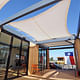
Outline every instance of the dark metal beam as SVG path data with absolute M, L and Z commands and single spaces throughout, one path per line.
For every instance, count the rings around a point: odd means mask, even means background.
M 10 45 L 8 58 L 6 67 L 5 76 L 4 80 L 7 80 L 8 72 L 10 60 L 11 55 L 12 51 L 13 38 L 13 37 L 12 35 Z
M 0 26 L 2 26 L 11 22 L 24 16 L 36 11 L 48 6 L 52 4 L 56 3 L 60 1 L 63 1 L 61 0 L 43 0 L 31 6 L 30 7 L 23 10 L 8 18 L 1 22 L 0 21 Z
M 3 32 L 7 34 L 15 37 L 19 39 L 22 39 L 27 42 L 30 42 L 28 41 L 24 38 L 18 36 L 10 32 L 5 30 L 2 28 L 1 32 Z
M 70 49 L 75 47 L 62 47 L 60 48 L 49 48 L 49 50 L 53 50 L 64 49 Z
M 40 41 L 34 42 L 37 44 L 45 44 L 55 42 L 61 42 L 67 40 L 74 40 L 75 38 L 75 36 L 73 34 L 72 36 L 60 38 L 51 39 L 47 40 Z
M 47 55 L 48 57 L 47 52 L 47 48 L 46 51 L 46 70 L 47 68 Z
M 0 42 L 1 45 L 11 46 L 10 45 L 6 43 Z
M 45 49 L 49 48 L 49 47 L 39 44 L 39 48 L 45 48 Z
M 21 60 L 22 50 L 22 41 L 24 40 L 21 40 L 19 52 L 19 62 L 18 66 L 19 66 L 17 74 L 17 76 L 19 76 L 19 72 L 21 64 Z
M 26 75 L 28 75 L 28 71 L 29 67 L 28 68 L 29 62 L 29 50 L 30 42 L 28 42 L 28 47 L 26 57 Z
M 70 47 L 75 45 L 69 45 L 71 44 L 67 45 L 63 45 L 53 46 L 45 47 L 41 47 L 39 48 L 48 49 L 50 47 L 55 47 L 53 48 L 57 47 L 59 48 L 60 47 L 64 47 L 69 46 Z
M 54 48 L 56 47 L 52 48 L 47 48 L 49 50 L 53 50 L 64 49 L 74 48 L 74 45 L 67 47 L 62 47 Z M 46 48 L 41 48 L 41 49 L 38 50 L 46 50 Z
M 64 41 L 67 42 L 71 44 L 72 45 L 73 45 L 75 44 L 67 40 Z

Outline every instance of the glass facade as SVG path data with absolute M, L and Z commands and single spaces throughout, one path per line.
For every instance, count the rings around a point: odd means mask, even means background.
M 5 76 L 5 74 L 7 62 L 9 51 L 9 46 L 3 45 L 0 44 L 0 80 L 3 80 Z
M 10 46 L 9 48 L 11 36 L 7 35 L 4 35 L 6 34 L 1 32 L 0 35 L 0 80 L 4 80 L 6 69 L 8 57 L 9 53 L 9 50 Z M 4 38 L 9 37 L 6 39 Z M 4 40 L 5 40 L 5 41 L 4 42 Z
M 19 67 L 19 56 L 20 44 L 21 40 L 17 38 L 14 37 L 12 46 L 12 50 L 11 54 L 9 67 L 8 72 L 8 78 L 12 78 L 17 76 Z
M 28 50 L 27 52 L 28 48 L 28 42 L 27 44 L 24 40 L 22 43 L 22 48 L 21 61 L 21 65 L 20 74 L 21 76 L 26 74 L 26 70 L 27 72 L 26 68 L 27 60 Z
M 24 40 L 25 39 L 21 40 L 21 38 L 17 37 L 16 37 L 12 35 L 6 34 L 8 33 L 0 32 L 0 80 L 2 80 L 7 79 L 5 80 L 10 79 L 12 79 L 18 77 L 18 76 L 22 76 L 28 73 L 28 69 L 27 71 L 28 67 L 28 64 L 27 66 L 28 60 L 28 50 L 29 42 Z M 13 38 L 12 43 L 11 45 L 11 40 L 12 36 L 14 37 Z M 8 77 L 5 77 L 6 76 Z
M 42 70 L 46 69 L 46 64 L 47 66 L 46 62 L 47 57 L 46 59 L 47 56 L 47 51 L 42 49 L 39 49 L 39 66 L 40 70 Z

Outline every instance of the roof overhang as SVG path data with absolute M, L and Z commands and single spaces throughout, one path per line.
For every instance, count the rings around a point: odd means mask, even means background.
M 36 16 L 29 19 L 24 20 L 16 22 L 12 22 L 7 25 L 10 25 L 26 33 L 31 36 L 36 40 L 31 42 L 34 42 L 35 44 L 39 44 L 39 45 L 51 47 L 52 46 L 61 46 L 61 44 L 66 45 L 71 45 L 71 42 L 73 46 L 74 42 L 75 36 L 73 40 L 73 36 L 73 35 L 68 32 L 67 25 L 67 19 L 68 11 L 70 3 L 70 0 L 63 0 L 61 1 L 54 6 L 42 13 Z M 40 3 L 36 4 L 32 6 L 29 8 L 28 7 L 28 11 L 36 7 L 36 5 L 39 6 L 37 5 Z M 5 24 L 4 22 L 8 22 L 5 20 L 2 24 L 1 22 L 2 25 L 4 23 Z M 19 13 L 15 15 L 17 16 L 21 14 L 19 14 Z M 11 19 L 15 16 L 12 17 L 8 19 Z M 7 29 L 5 28 L 4 28 L 5 30 Z M 23 11 L 22 13 L 24 13 Z
M 40 14 L 36 16 L 29 19 L 24 20 L 16 22 L 12 22 L 8 24 L 16 28 L 17 28 L 22 31 L 28 34 L 33 37 L 36 41 L 40 41 L 52 39 L 56 38 L 60 38 L 72 36 L 68 31 L 67 26 L 67 16 L 70 3 L 70 0 L 65 0 L 61 1 L 51 8 Z

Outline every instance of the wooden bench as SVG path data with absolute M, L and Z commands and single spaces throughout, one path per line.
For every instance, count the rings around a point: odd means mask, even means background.
M 32 64 L 32 73 L 35 73 L 40 71 L 39 67 L 38 69 L 38 64 Z

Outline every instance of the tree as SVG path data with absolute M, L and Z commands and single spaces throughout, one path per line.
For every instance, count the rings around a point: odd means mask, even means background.
M 53 57 L 52 58 L 51 56 L 50 61 L 53 61 Z

